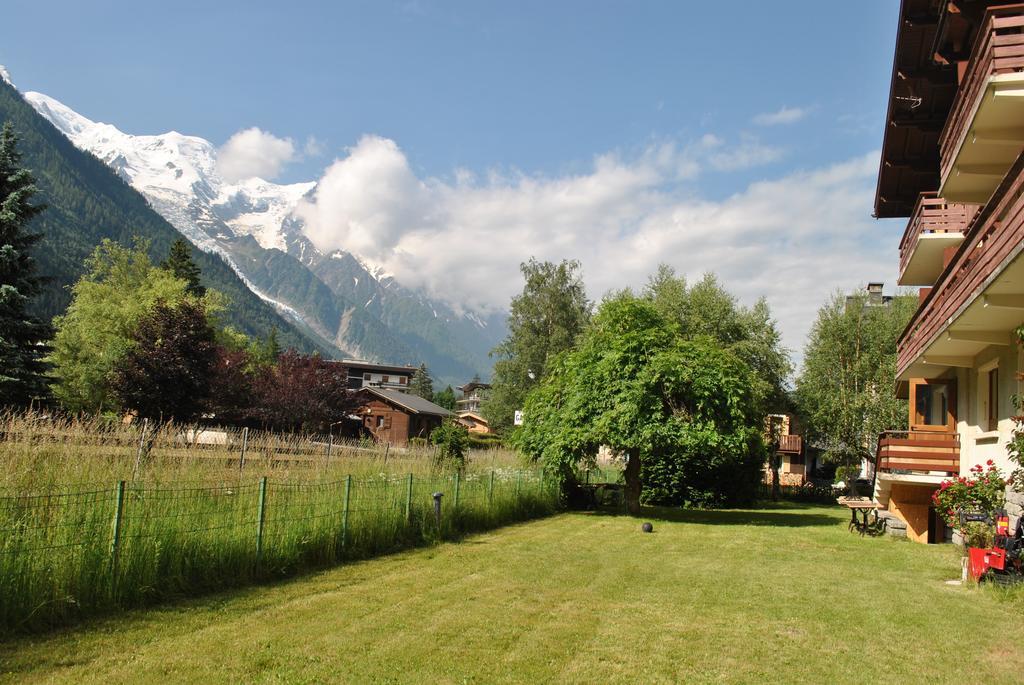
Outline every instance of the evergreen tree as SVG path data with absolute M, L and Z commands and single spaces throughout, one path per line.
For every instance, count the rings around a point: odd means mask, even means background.
M 159 266 L 169 271 L 176 277 L 186 282 L 187 286 L 186 291 L 194 297 L 200 298 L 205 295 L 206 289 L 200 282 L 201 270 L 192 259 L 192 248 L 184 239 L 177 239 L 172 245 L 166 258 Z
M 434 397 L 433 384 L 429 371 L 425 364 L 421 364 L 412 377 L 409 388 L 409 392 L 429 401 L 433 401 Z
M 456 402 L 455 393 L 452 387 L 449 384 L 445 389 L 435 394 L 432 401 L 443 408 L 453 411 L 455 410 Z
M 42 238 L 40 234 L 28 232 L 27 227 L 31 219 L 43 211 L 44 205 L 32 205 L 30 200 L 37 191 L 32 173 L 20 166 L 21 158 L 16 148 L 18 140 L 9 121 L 0 133 L 0 405 L 23 406 L 47 394 L 44 357 L 48 349 L 41 343 L 50 337 L 49 327 L 27 313 L 29 299 L 40 292 L 42 281 L 36 274 L 36 265 L 29 249 Z

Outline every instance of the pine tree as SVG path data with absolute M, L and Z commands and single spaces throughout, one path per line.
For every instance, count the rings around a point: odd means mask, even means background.
M 187 285 L 187 292 L 196 297 L 201 297 L 206 294 L 206 289 L 200 282 L 201 271 L 192 258 L 192 248 L 184 239 L 178 239 L 173 243 L 165 260 L 161 263 L 161 267 L 169 271 L 175 276 L 185 281 Z
M 454 411 L 456 406 L 455 392 L 450 384 L 445 389 L 436 393 L 432 401 L 436 404 L 450 411 Z
M 32 173 L 20 166 L 21 157 L 16 148 L 18 140 L 9 121 L 0 133 L 0 405 L 26 406 L 34 399 L 47 395 L 44 357 L 48 350 L 43 343 L 50 335 L 49 326 L 27 313 L 29 299 L 40 292 L 42 281 L 36 274 L 36 265 L 29 249 L 42 238 L 40 234 L 28 232 L 27 227 L 31 219 L 43 211 L 45 206 L 31 204 L 30 200 L 37 191 Z
M 429 401 L 433 400 L 434 394 L 432 380 L 428 369 L 425 364 L 421 364 L 412 377 L 409 388 L 409 392 Z

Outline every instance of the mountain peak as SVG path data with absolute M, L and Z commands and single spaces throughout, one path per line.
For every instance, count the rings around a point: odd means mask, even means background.
M 12 80 L 9 72 L 4 65 L 0 64 L 0 80 L 1 80 L 11 86 L 16 88 Z

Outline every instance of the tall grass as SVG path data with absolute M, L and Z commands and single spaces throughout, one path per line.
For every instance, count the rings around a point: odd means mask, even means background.
M 73 420 L 50 421 L 39 416 L 0 416 L 0 460 L 0 632 L 42 629 L 103 612 L 270 579 L 550 513 L 558 506 L 558 489 L 537 470 L 524 468 L 511 453 L 492 451 L 471 453 L 464 472 L 443 472 L 434 465 L 432 450 L 399 450 L 333 441 L 319 436 L 248 435 L 245 462 L 241 460 L 241 436 L 234 432 L 218 433 L 214 445 L 210 433 L 198 440 L 194 428 L 166 427 L 147 436 L 137 427 Z M 440 526 L 434 514 L 434 493 L 442 493 Z

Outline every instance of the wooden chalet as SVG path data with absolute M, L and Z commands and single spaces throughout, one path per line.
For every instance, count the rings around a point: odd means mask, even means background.
M 397 446 L 406 446 L 411 438 L 428 438 L 431 432 L 440 425 L 444 419 L 454 415 L 448 410 L 418 396 L 396 390 L 373 387 L 367 387 L 358 391 L 362 401 L 360 408 L 357 413 L 361 418 L 363 429 L 377 441 Z
M 1012 470 L 1005 448 L 1013 430 L 1011 397 L 1017 389 L 1016 374 L 1022 365 L 1014 331 L 1024 320 L 1024 91 L 1024 4 L 975 0 L 902 0 L 875 205 L 875 216 L 908 219 L 899 250 L 899 285 L 919 287 L 919 307 L 898 341 L 896 392 L 910 401 L 907 430 L 878 436 L 874 497 L 878 506 L 906 522 L 908 538 L 921 542 L 942 542 L 949 534 L 931 506 L 931 495 L 943 479 L 967 473 L 972 466 L 992 460 L 1007 474 Z

